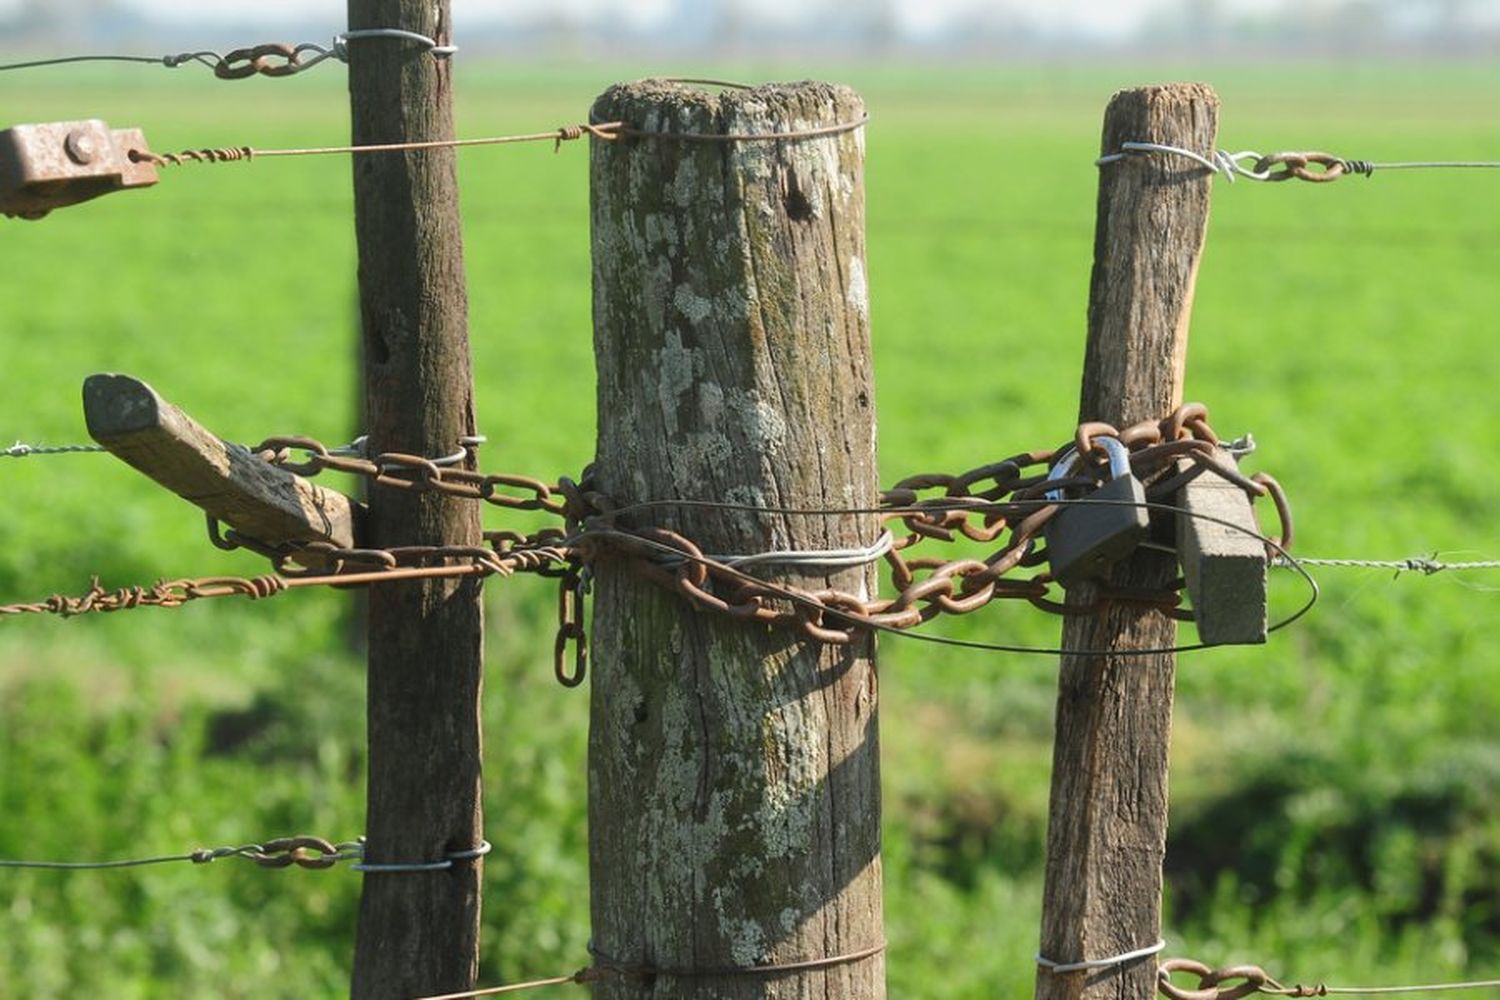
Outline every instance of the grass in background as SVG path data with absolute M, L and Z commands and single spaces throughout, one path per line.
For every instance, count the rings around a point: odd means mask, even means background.
M 1428 981 L 1500 969 L 1499 647 L 1486 625 L 1496 597 L 1481 579 L 1328 570 L 1315 614 L 1263 648 L 1189 654 L 1180 664 L 1168 881 L 1172 947 L 1213 963 L 1254 960 L 1285 981 Z M 846 79 L 864 92 L 874 117 L 868 136 L 869 247 L 883 480 L 925 470 L 955 471 L 1064 438 L 1075 418 L 1090 262 L 1100 113 L 1112 89 L 1162 78 L 1207 78 L 1225 99 L 1220 132 L 1225 148 L 1315 148 L 1366 159 L 1500 158 L 1493 66 L 1380 67 L 716 67 L 716 76 Z M 1299 551 L 1318 555 L 1495 557 L 1498 499 L 1491 347 L 1500 304 L 1500 176 L 1453 172 L 1383 174 L 1326 185 L 1217 185 L 1189 358 L 1189 397 L 1207 400 L 1221 432 L 1254 431 L 1262 451 L 1250 461 L 1286 483 L 1298 512 Z M 343 644 L 343 597 L 302 592 L 259 603 L 234 602 L 71 621 L 11 619 L 0 625 L 0 857 L 97 858 L 161 853 L 299 832 L 349 838 L 363 819 L 362 672 Z M 310 158 L 168 169 L 160 186 L 3 227 L 0 433 L 36 443 L 85 440 L 77 389 L 91 371 L 138 375 L 224 436 L 249 443 L 285 431 L 345 441 L 354 428 L 353 242 L 348 160 Z M 1053 660 L 963 652 L 883 639 L 887 907 L 892 997 L 1025 996 L 1033 976 L 1055 677 Z M 93 874 L 0 873 L 0 980 L 17 993 L 89 988 L 116 996 L 333 996 L 345 991 L 359 878 L 351 872 L 264 871 L 227 860 L 208 866 Z M 577 472 L 592 456 L 594 427 L 585 152 L 582 145 L 469 151 L 460 157 L 483 467 L 548 475 Z M 489 588 L 490 666 L 485 704 L 488 859 L 483 969 L 490 980 L 562 973 L 582 964 L 588 931 L 583 699 L 550 681 L 547 586 L 524 578 Z M 261 572 L 255 557 L 212 550 L 193 511 L 106 456 L 0 463 L 0 601 L 81 589 L 96 571 L 108 587 L 174 575 Z M 144 127 L 155 148 L 327 143 L 344 135 L 345 94 L 337 67 L 294 80 L 238 83 L 143 67 L 104 72 L 43 71 L 5 81 L 8 121 L 92 117 Z M 458 63 L 459 129 L 467 136 L 532 130 L 583 120 L 598 90 L 661 67 L 495 67 Z M 1050 644 L 1057 622 L 1007 606 L 935 628 L 969 638 Z M 1294 607 L 1298 585 L 1278 575 L 1275 606 Z

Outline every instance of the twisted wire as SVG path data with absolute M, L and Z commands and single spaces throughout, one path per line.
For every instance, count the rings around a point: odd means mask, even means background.
M 52 455 L 84 453 L 99 453 L 107 451 L 104 447 L 91 444 L 41 445 L 33 445 L 19 441 L 0 451 L 0 457 L 17 458 Z
M 0 72 L 87 62 L 123 62 L 157 65 L 173 68 L 196 62 L 212 70 L 222 79 L 234 79 L 257 74 L 275 76 L 292 75 L 309 69 L 329 59 L 348 63 L 350 41 L 387 38 L 421 43 L 436 59 L 449 58 L 459 50 L 455 44 L 441 45 L 434 39 L 418 32 L 395 28 L 349 29 L 336 35 L 328 46 L 307 42 L 294 45 L 279 43 L 243 48 L 224 53 L 208 49 L 168 54 L 157 57 L 122 54 L 84 54 L 0 64 Z M 282 58 L 284 62 L 272 65 L 265 60 L 268 56 Z
M 1292 178 L 1316 182 L 1332 181 L 1345 174 L 1371 176 L 1378 170 L 1459 169 L 1500 169 L 1500 161 L 1419 161 L 1385 162 L 1347 158 L 1316 152 L 1262 154 L 1252 150 L 1233 152 L 1217 149 L 1206 155 L 1175 145 L 1144 141 L 1121 142 L 1119 151 L 1098 157 L 1094 163 L 1100 167 L 1125 160 L 1133 155 L 1153 153 L 1183 157 L 1224 177 L 1231 183 L 1240 177 L 1259 182 L 1283 181 Z M 1323 167 L 1323 171 L 1308 171 L 1309 163 Z M 1253 164 L 1247 168 L 1243 163 L 1248 160 Z

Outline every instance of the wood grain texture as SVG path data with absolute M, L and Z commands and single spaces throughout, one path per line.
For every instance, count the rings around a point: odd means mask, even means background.
M 365 427 L 374 450 L 432 455 L 450 453 L 459 437 L 475 431 L 457 183 L 452 149 L 352 156 L 366 399 Z M 480 583 L 474 580 L 388 584 L 369 588 L 367 858 L 373 862 L 432 861 L 481 841 L 479 700 L 482 674 L 482 617 Z M 358 927 L 352 994 L 362 998 L 397 998 L 468 989 L 477 971 L 481 862 L 464 862 L 445 872 L 365 875 Z M 411 41 L 368 39 L 350 42 L 349 79 L 354 144 L 452 138 L 450 65 Z M 478 505 L 432 495 L 374 488 L 369 497 L 371 545 L 477 544 L 481 541 Z M 349 0 L 350 28 L 402 27 L 446 43 L 451 32 L 448 0 Z
M 1202 473 L 1180 488 L 1174 503 L 1188 513 L 1176 516 L 1176 545 L 1193 610 L 1200 642 L 1214 644 L 1261 644 L 1267 640 L 1267 552 L 1249 498 L 1242 488 L 1212 473 Z M 1191 461 L 1180 462 L 1180 471 L 1191 467 Z
M 362 504 L 262 460 L 242 445 L 225 442 L 155 392 L 149 385 L 128 375 L 98 374 L 87 377 L 83 387 L 83 402 L 87 428 L 92 438 L 126 463 L 240 533 L 273 547 L 310 541 L 326 541 L 344 547 L 356 545 L 363 514 Z
M 1175 671 L 1175 655 L 1061 658 L 1040 953 L 1059 963 L 1105 958 L 1153 944 L 1159 938 L 1162 873 L 1167 816 L 1167 765 Z M 1124 425 L 1162 416 L 1181 403 L 1189 314 L 1208 215 L 1212 173 L 1179 157 L 1137 156 L 1102 168 L 1080 418 Z M 1126 140 L 1151 141 L 1207 152 L 1215 147 L 1218 101 L 1211 89 L 1194 83 L 1121 91 L 1106 108 L 1102 151 L 1115 153 Z M 1063 628 L 1064 649 L 1123 650 L 1173 646 L 1176 624 L 1155 611 L 1116 605 L 1100 615 L 1068 618 Z M 1058 975 L 1039 969 L 1036 996 L 1045 1000 L 1148 999 L 1156 994 L 1156 960 L 1145 959 L 1108 969 Z M 1144 550 L 1115 568 L 1110 582 L 1117 586 L 1162 586 L 1175 575 L 1174 559 Z M 1069 602 L 1090 602 L 1095 588 L 1086 584 L 1069 592 Z
M 597 568 L 589 769 L 593 936 L 600 953 L 658 968 L 738 967 L 821 958 L 860 950 L 882 940 L 877 685 L 871 637 L 842 648 L 813 644 L 790 632 L 702 614 L 605 558 Z M 795 507 L 868 507 L 876 501 L 875 430 L 865 271 L 863 139 L 859 131 L 809 140 L 729 144 L 638 139 L 592 145 L 592 188 L 595 342 L 599 371 L 598 484 L 621 502 L 683 498 Z M 847 88 L 810 83 L 717 93 L 647 80 L 611 88 L 594 104 L 593 119 L 670 132 L 763 133 L 847 122 L 863 115 L 863 101 Z M 713 554 L 868 545 L 880 532 L 874 516 L 795 516 L 659 507 L 626 521 L 681 529 Z M 861 962 L 790 975 L 612 978 L 595 985 L 600 998 L 883 998 L 885 965 L 879 955 Z M 869 592 L 875 573 L 859 568 L 822 577 L 775 576 L 805 586 Z

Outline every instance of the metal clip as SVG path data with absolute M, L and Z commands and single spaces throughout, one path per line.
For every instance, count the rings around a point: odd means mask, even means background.
M 75 204 L 121 189 L 154 185 L 158 179 L 155 163 L 138 155 L 149 150 L 141 129 L 111 129 L 101 120 L 75 121 L 18 125 L 0 132 L 0 214 L 27 219 L 40 219 L 53 209 Z

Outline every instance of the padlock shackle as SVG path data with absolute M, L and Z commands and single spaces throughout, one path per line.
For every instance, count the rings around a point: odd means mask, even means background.
M 1128 447 L 1117 436 L 1097 435 L 1092 440 L 1094 447 L 1104 449 L 1108 459 L 1111 479 L 1119 479 L 1131 473 Z M 1070 475 L 1080 459 L 1076 446 L 1068 445 L 1059 454 L 1058 459 L 1051 468 L 1047 476 L 1047 481 L 1051 482 L 1063 479 Z M 1063 500 L 1061 489 L 1051 489 L 1044 495 L 1048 501 Z
M 1046 481 L 1051 482 L 1067 478 L 1077 461 L 1076 446 L 1069 445 L 1058 453 L 1058 457 L 1049 471 Z M 1055 501 L 1063 499 L 1061 489 L 1053 489 L 1046 492 L 1045 499 L 1049 501 Z
M 1118 479 L 1130 473 L 1130 461 L 1128 448 L 1116 437 L 1100 435 L 1093 438 L 1093 444 L 1097 447 L 1102 446 L 1107 454 L 1112 479 Z

